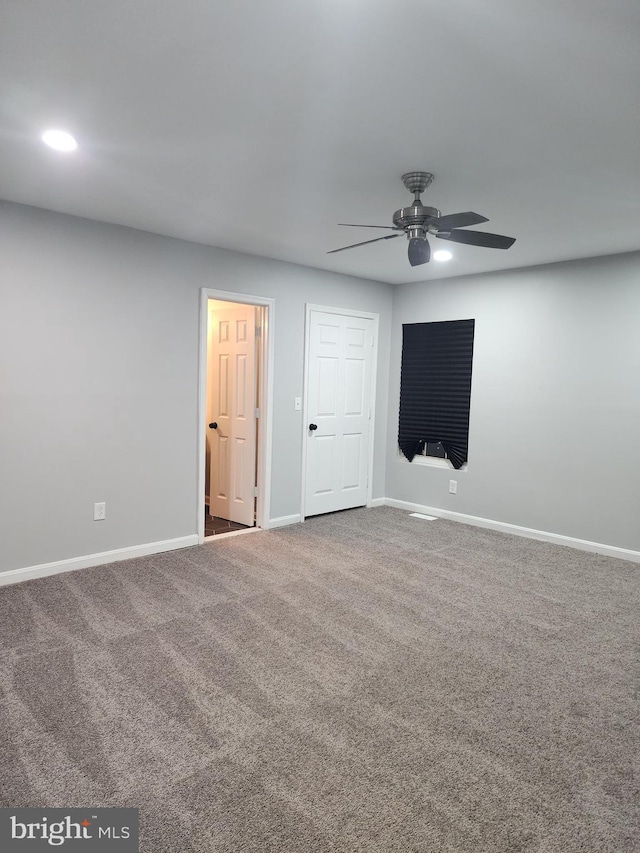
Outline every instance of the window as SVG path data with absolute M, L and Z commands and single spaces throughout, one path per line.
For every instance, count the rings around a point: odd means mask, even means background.
M 461 468 L 467 460 L 474 331 L 475 320 L 467 320 L 409 324 L 403 325 L 403 337 L 399 429 L 398 442 L 401 451 L 410 462 L 417 455 L 428 455 L 447 459 L 455 469 Z
M 423 452 L 422 450 L 422 455 L 430 457 L 446 459 L 447 455 L 442 442 L 425 442 Z

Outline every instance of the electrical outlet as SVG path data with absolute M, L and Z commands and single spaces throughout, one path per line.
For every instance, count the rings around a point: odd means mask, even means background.
M 455 480 L 450 480 L 449 483 L 449 493 L 452 494 L 457 494 L 457 481 Z
M 94 521 L 102 520 L 106 520 L 106 502 L 95 502 L 94 505 Z

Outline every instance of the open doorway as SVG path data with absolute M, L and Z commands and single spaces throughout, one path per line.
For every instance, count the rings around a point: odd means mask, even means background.
M 198 506 L 198 529 L 200 541 L 224 534 L 251 531 L 265 526 L 268 517 L 270 410 L 270 377 L 272 366 L 272 350 L 269 339 L 269 328 L 273 315 L 272 300 L 203 289 L 201 305 L 200 404 L 199 426 L 201 442 Z

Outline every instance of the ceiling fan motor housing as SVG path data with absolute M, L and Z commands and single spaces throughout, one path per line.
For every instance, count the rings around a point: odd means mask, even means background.
M 440 212 L 437 208 L 426 206 L 421 204 L 417 204 L 410 207 L 402 208 L 396 211 L 393 216 L 393 222 L 395 227 L 402 228 L 406 232 L 409 239 L 416 238 L 425 239 L 430 222 L 440 217 Z

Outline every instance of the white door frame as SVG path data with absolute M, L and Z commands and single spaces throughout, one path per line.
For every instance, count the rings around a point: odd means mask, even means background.
M 198 386 L 198 421 L 197 532 L 199 544 L 204 543 L 204 512 L 207 414 L 206 409 L 207 345 L 208 300 L 213 299 L 235 303 L 248 304 L 266 308 L 259 348 L 261 367 L 259 394 L 259 409 L 257 446 L 258 460 L 256 522 L 257 527 L 267 528 L 270 515 L 272 438 L 273 381 L 274 367 L 274 334 L 275 299 L 202 287 L 200 291 L 200 320 Z
M 373 320 L 373 359 L 371 375 L 371 415 L 369 437 L 369 446 L 367 464 L 367 506 L 371 506 L 372 500 L 374 452 L 375 415 L 377 379 L 379 314 L 361 311 L 311 304 L 307 303 L 305 314 L 305 347 L 303 377 L 303 409 L 302 442 L 301 498 L 300 511 L 300 521 L 305 521 L 306 473 L 307 460 L 308 420 L 308 378 L 310 351 L 310 317 L 312 311 L 369 319 Z

